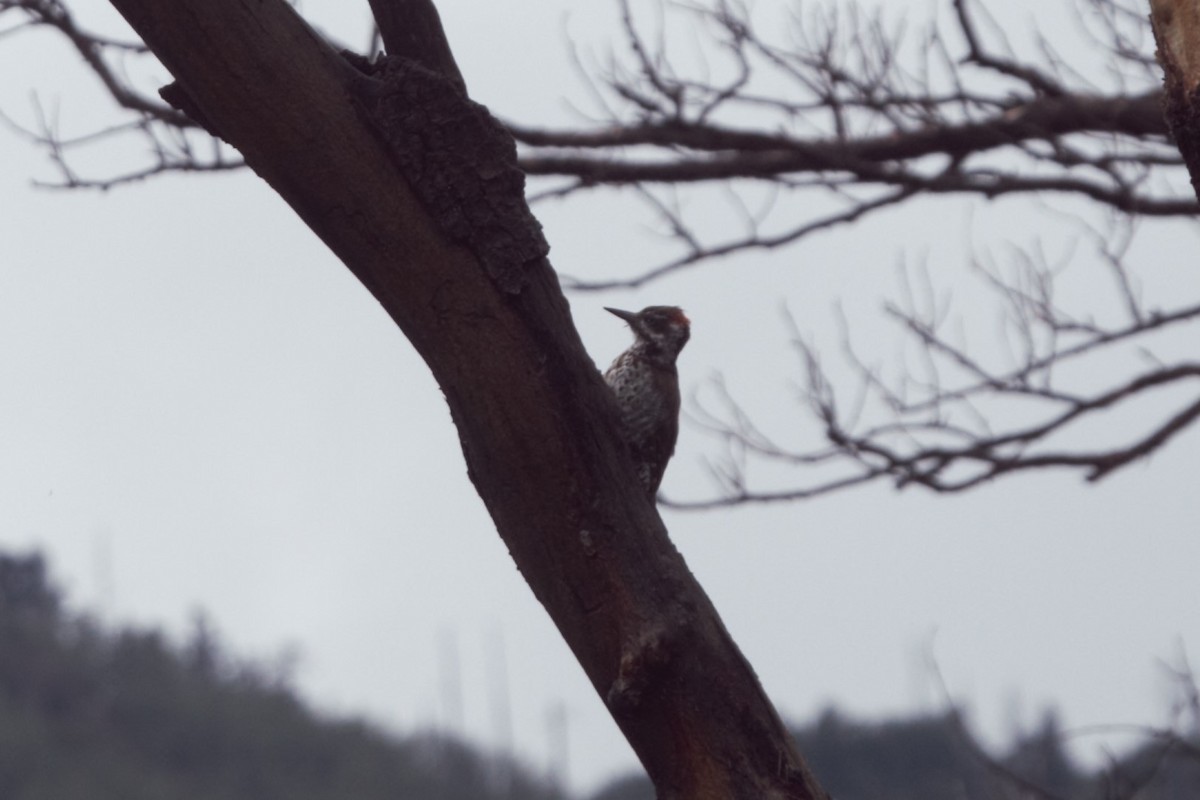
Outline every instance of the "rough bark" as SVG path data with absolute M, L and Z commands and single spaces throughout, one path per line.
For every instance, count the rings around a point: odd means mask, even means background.
M 1166 121 L 1189 171 L 1193 189 L 1200 199 L 1200 8 L 1194 0 L 1151 0 L 1151 21 L 1157 47 L 1157 56 L 1164 73 L 1163 111 Z
M 469 474 L 523 575 L 552 618 L 665 798 L 823 798 L 750 668 L 670 541 L 616 437 L 616 408 L 580 341 L 532 220 L 512 207 L 511 143 L 472 149 L 470 137 L 441 142 L 437 130 L 463 117 L 485 128 L 491 121 L 465 99 L 453 74 L 437 64 L 450 50 L 428 42 L 417 49 L 441 57 L 354 67 L 310 30 L 283 0 L 111 0 L 177 80 L 172 99 L 241 150 L 248 164 L 280 194 L 382 304 L 427 362 L 445 395 L 460 436 Z M 455 148 L 466 150 L 457 166 L 445 162 Z M 418 14 L 429 2 L 416 2 L 401 11 Z M 441 31 L 427 18 L 420 31 Z

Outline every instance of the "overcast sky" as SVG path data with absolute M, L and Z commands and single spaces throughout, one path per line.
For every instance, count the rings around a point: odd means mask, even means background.
M 56 177 L 44 155 L 5 130 L 0 133 L 0 547 L 45 550 L 72 604 L 116 623 L 162 626 L 182 638 L 201 608 L 236 654 L 267 659 L 298 651 L 297 684 L 321 709 L 368 716 L 398 731 L 444 726 L 545 769 L 553 757 L 554 716 L 565 713 L 571 786 L 587 790 L 636 762 L 576 663 L 518 573 L 467 479 L 449 414 L 427 369 L 376 303 L 270 190 L 249 173 L 159 179 L 105 194 L 35 189 L 30 179 Z M 1015 478 L 954 498 L 877 486 L 801 504 L 664 515 L 672 536 L 786 718 L 800 722 L 830 703 L 865 718 L 941 708 L 925 656 L 931 651 L 951 691 L 989 738 L 1006 737 L 1053 703 L 1072 727 L 1115 722 L 1163 724 L 1171 698 L 1159 663 L 1200 645 L 1196 474 L 1198 434 L 1193 429 L 1156 455 L 1092 487 L 1065 473 Z M 813 426 L 794 399 L 799 362 L 786 344 L 785 304 L 804 333 L 835 343 L 834 302 L 844 305 L 856 339 L 868 347 L 895 335 L 879 321 L 879 302 L 898 289 L 897 263 L 921 259 L 947 287 L 959 282 L 967 248 L 1028 241 L 1062 223 L 1044 207 L 944 198 L 819 236 L 781 254 L 735 258 L 631 292 L 570 295 L 575 321 L 600 368 L 628 344 L 629 334 L 602 306 L 682 305 L 693 321 L 693 338 L 679 362 L 685 387 L 702 393 L 717 373 L 770 425 Z M 502 116 L 527 122 L 570 123 L 588 96 L 573 75 L 565 35 L 598 58 L 618 34 L 609 4 L 440 1 L 446 27 L 472 94 Z M 671 252 L 630 197 L 601 192 L 585 202 L 539 205 L 557 270 L 594 279 L 654 265 Z M 85 133 L 114 118 L 77 56 L 47 33 L 0 39 L 0 111 L 28 123 L 34 89 L 67 134 Z M 1193 230 L 1177 225 L 1145 229 L 1135 253 L 1149 298 L 1200 297 Z M 687 423 L 663 489 L 674 497 L 705 497 L 715 492 L 701 464 L 718 444 Z M 366 43 L 366 4 L 307 0 L 301 8 L 324 29 L 361 48 Z M 1111 302 L 1084 260 L 1068 285 L 1080 305 Z M 118 169 L 138 152 L 97 148 L 80 162 L 97 174 Z M 101 0 L 80 0 L 83 20 L 117 31 Z

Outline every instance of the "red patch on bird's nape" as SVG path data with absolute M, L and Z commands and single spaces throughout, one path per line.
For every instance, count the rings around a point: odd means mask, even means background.
M 670 318 L 673 323 L 688 326 L 690 326 L 690 320 L 681 309 L 675 307 L 670 314 Z

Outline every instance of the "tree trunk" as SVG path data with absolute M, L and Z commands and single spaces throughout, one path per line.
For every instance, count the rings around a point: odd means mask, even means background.
M 378 300 L 422 355 L 446 395 L 472 480 L 521 572 L 558 627 L 664 798 L 824 798 L 748 665 L 666 534 L 654 507 L 641 490 L 617 434 L 615 406 L 573 327 L 567 304 L 524 202 L 511 139 L 497 137 L 498 125 L 461 93 L 462 80 L 444 43 L 431 3 L 373 0 L 377 13 L 388 12 L 392 58 L 377 66 L 336 54 L 283 0 L 111 0 L 178 82 L 165 96 L 240 150 L 249 165 L 281 195 Z M 422 35 L 401 42 L 405 19 L 419 21 Z
M 1168 126 L 1188 169 L 1194 191 L 1200 199 L 1200 8 L 1194 0 L 1151 0 L 1151 23 L 1157 47 L 1157 58 L 1164 71 L 1163 111 Z

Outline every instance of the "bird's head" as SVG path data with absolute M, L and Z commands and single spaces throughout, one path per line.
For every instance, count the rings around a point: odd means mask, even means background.
M 647 350 L 649 354 L 660 356 L 672 363 L 690 337 L 690 322 L 681 309 L 673 306 L 649 306 L 638 312 L 633 312 L 606 307 L 606 310 L 626 321 L 637 337 L 636 346 L 640 345 Z

